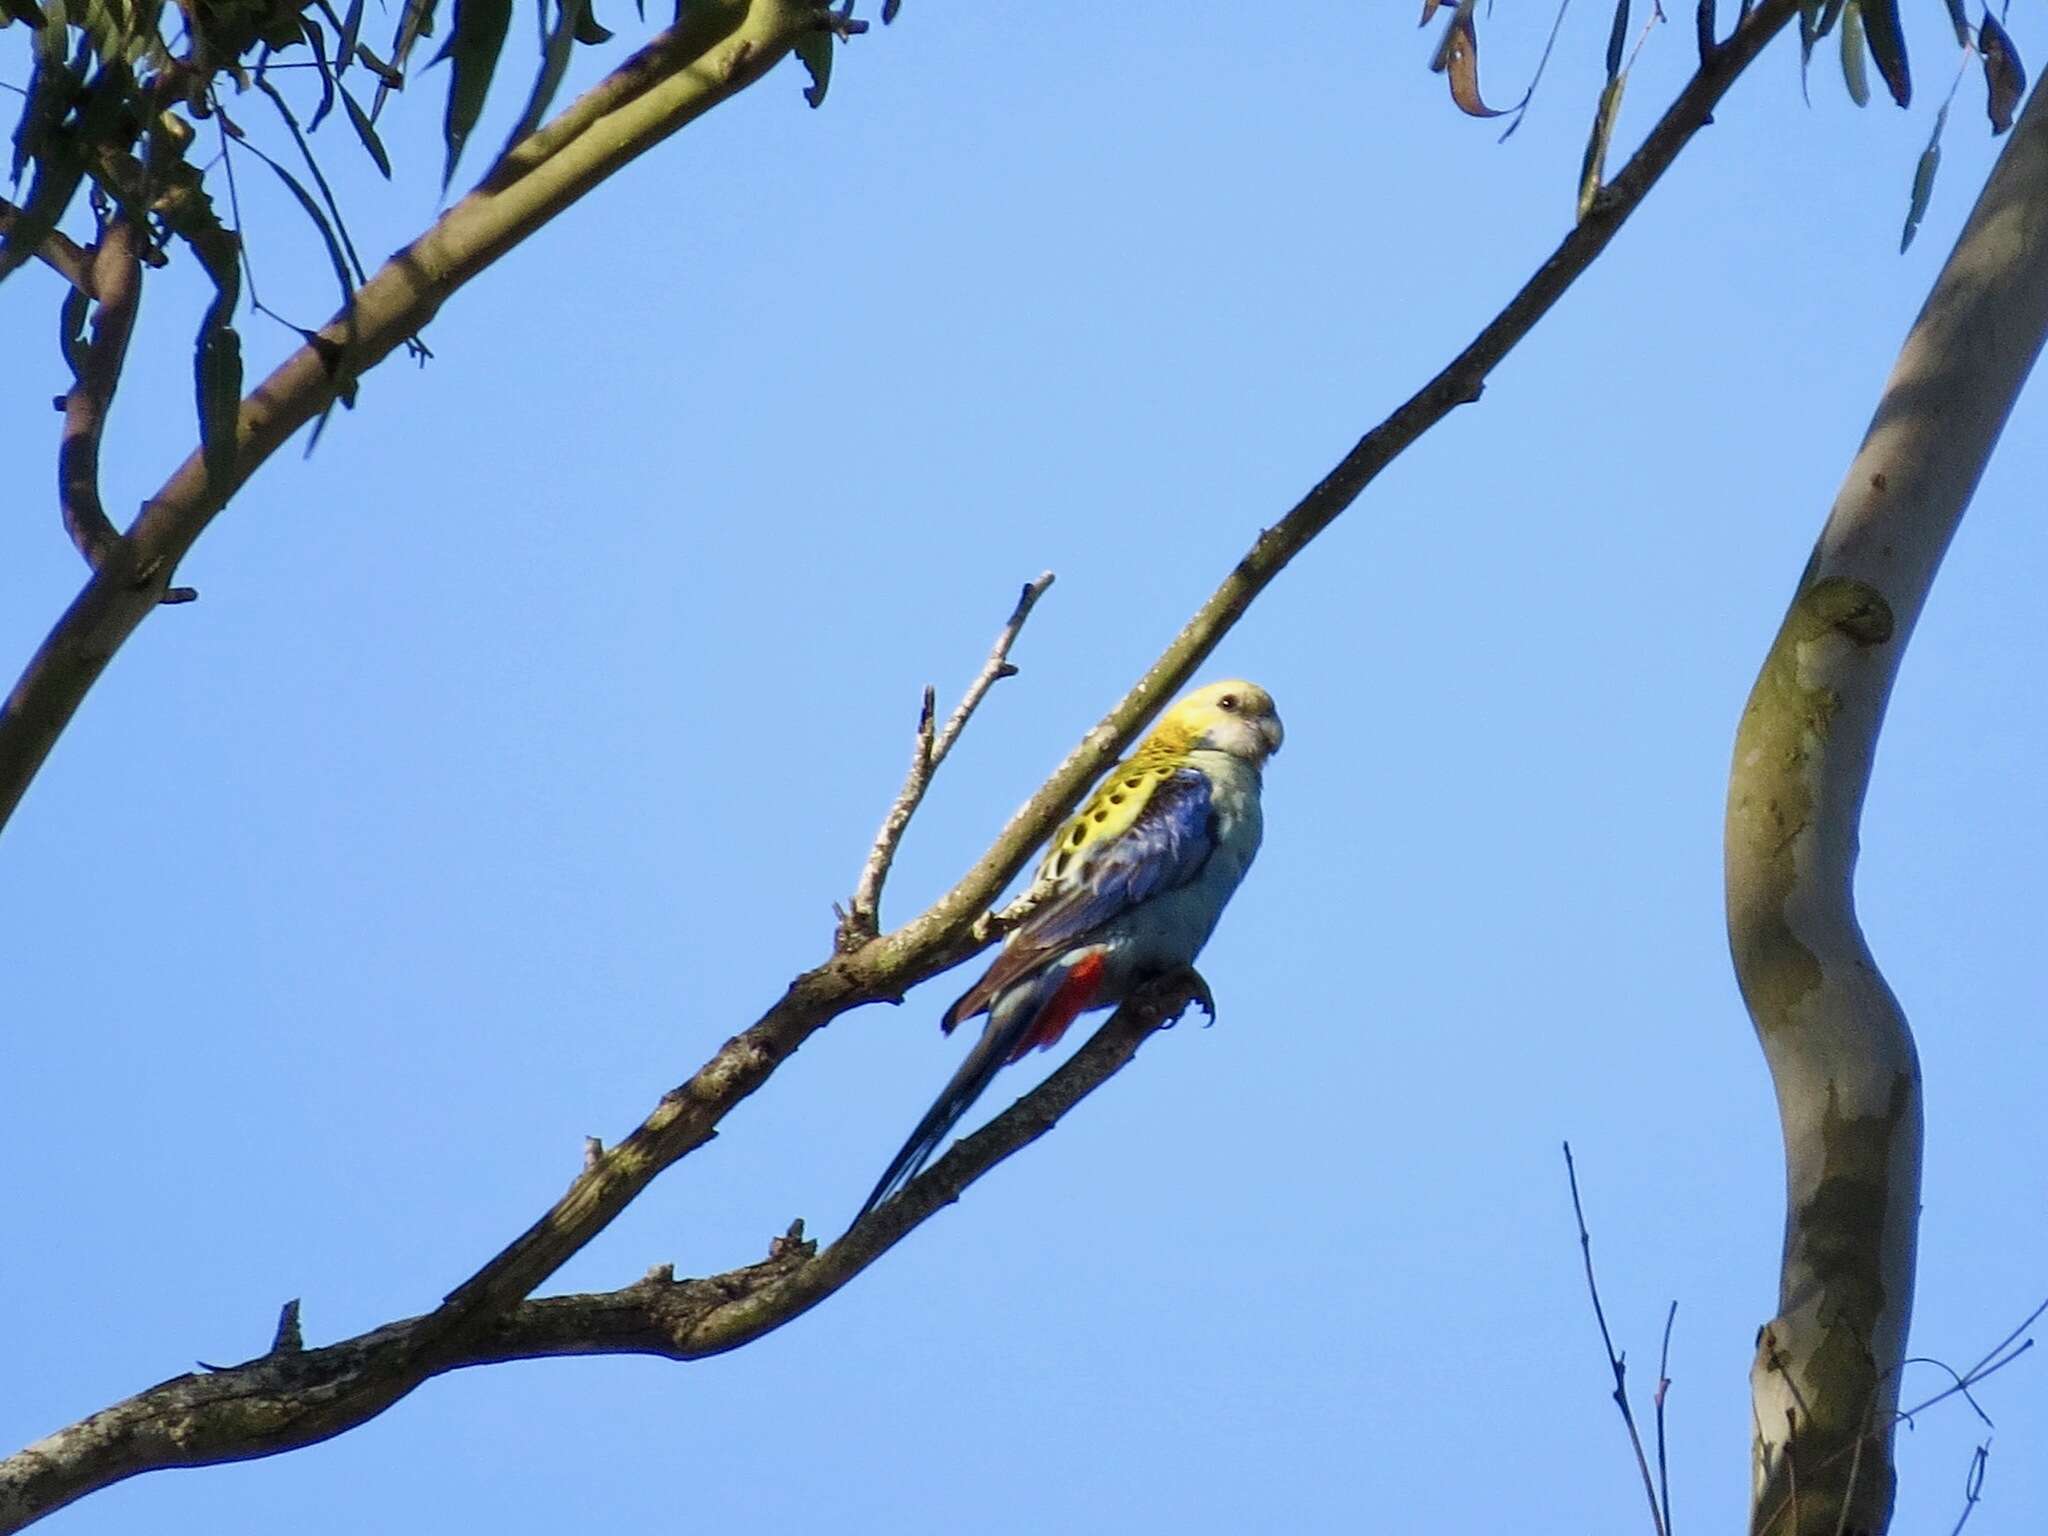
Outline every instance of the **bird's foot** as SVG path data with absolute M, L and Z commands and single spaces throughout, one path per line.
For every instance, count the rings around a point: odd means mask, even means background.
M 1163 974 L 1151 984 L 1161 1012 L 1160 1029 L 1170 1028 L 1180 1021 L 1190 1005 L 1199 1006 L 1206 1016 L 1205 1028 L 1213 1025 L 1216 1019 L 1216 1006 L 1212 992 L 1205 978 L 1190 964 Z

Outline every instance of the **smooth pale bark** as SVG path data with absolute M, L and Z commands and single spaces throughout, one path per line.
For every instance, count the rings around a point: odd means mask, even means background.
M 1726 822 L 1727 917 L 1736 973 L 1774 1079 L 1787 1151 L 1787 1213 L 1778 1313 L 1761 1331 L 1752 1376 L 1754 1415 L 1754 1531 L 1772 1536 L 1834 1536 L 1887 1530 L 1896 1486 L 1891 1447 L 1913 1290 L 1922 1146 L 1921 1077 L 1911 1030 L 1857 925 L 1853 885 L 1860 815 L 1888 695 L 1937 569 L 2048 330 L 2048 107 L 2037 89 L 1907 339 L 1749 701 L 1737 736 Z

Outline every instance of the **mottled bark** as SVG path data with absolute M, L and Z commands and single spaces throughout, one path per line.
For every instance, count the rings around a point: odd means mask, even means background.
M 1912 1033 L 1857 924 L 1853 885 L 1860 815 L 1889 692 L 1940 562 L 2048 329 L 2048 108 L 2037 90 L 1907 339 L 1751 695 L 1737 736 L 1726 822 L 1727 914 L 1735 968 L 1776 1087 L 1787 1153 L 1787 1212 L 1778 1312 L 1761 1330 L 1752 1375 L 1754 1414 L 1754 1531 L 1772 1536 L 1874 1536 L 1888 1528 L 1895 1484 L 1891 1445 L 1913 1292 L 1922 1144 L 1922 1086 Z

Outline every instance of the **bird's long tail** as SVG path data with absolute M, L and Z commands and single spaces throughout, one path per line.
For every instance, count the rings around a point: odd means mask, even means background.
M 983 1034 L 891 1163 L 858 1213 L 857 1221 L 893 1195 L 921 1171 L 1003 1067 L 1032 1050 L 1056 1044 L 1076 1017 L 1098 1001 L 1105 962 L 1099 953 L 1090 953 L 1069 964 L 1052 967 L 998 999 Z

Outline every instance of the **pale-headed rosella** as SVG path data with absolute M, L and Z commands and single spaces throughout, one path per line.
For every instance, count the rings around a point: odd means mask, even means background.
M 895 1193 L 921 1170 L 1002 1067 L 1058 1041 L 1078 1014 L 1119 1004 L 1146 981 L 1192 966 L 1257 851 L 1262 837 L 1261 784 L 1263 763 L 1281 747 L 1284 731 L 1269 693 L 1250 682 L 1224 681 L 1196 690 L 1176 703 L 1049 844 L 1023 917 L 986 973 L 942 1017 L 945 1032 L 979 1013 L 989 1017 L 981 1038 L 886 1171 L 861 1210 L 862 1216 Z

